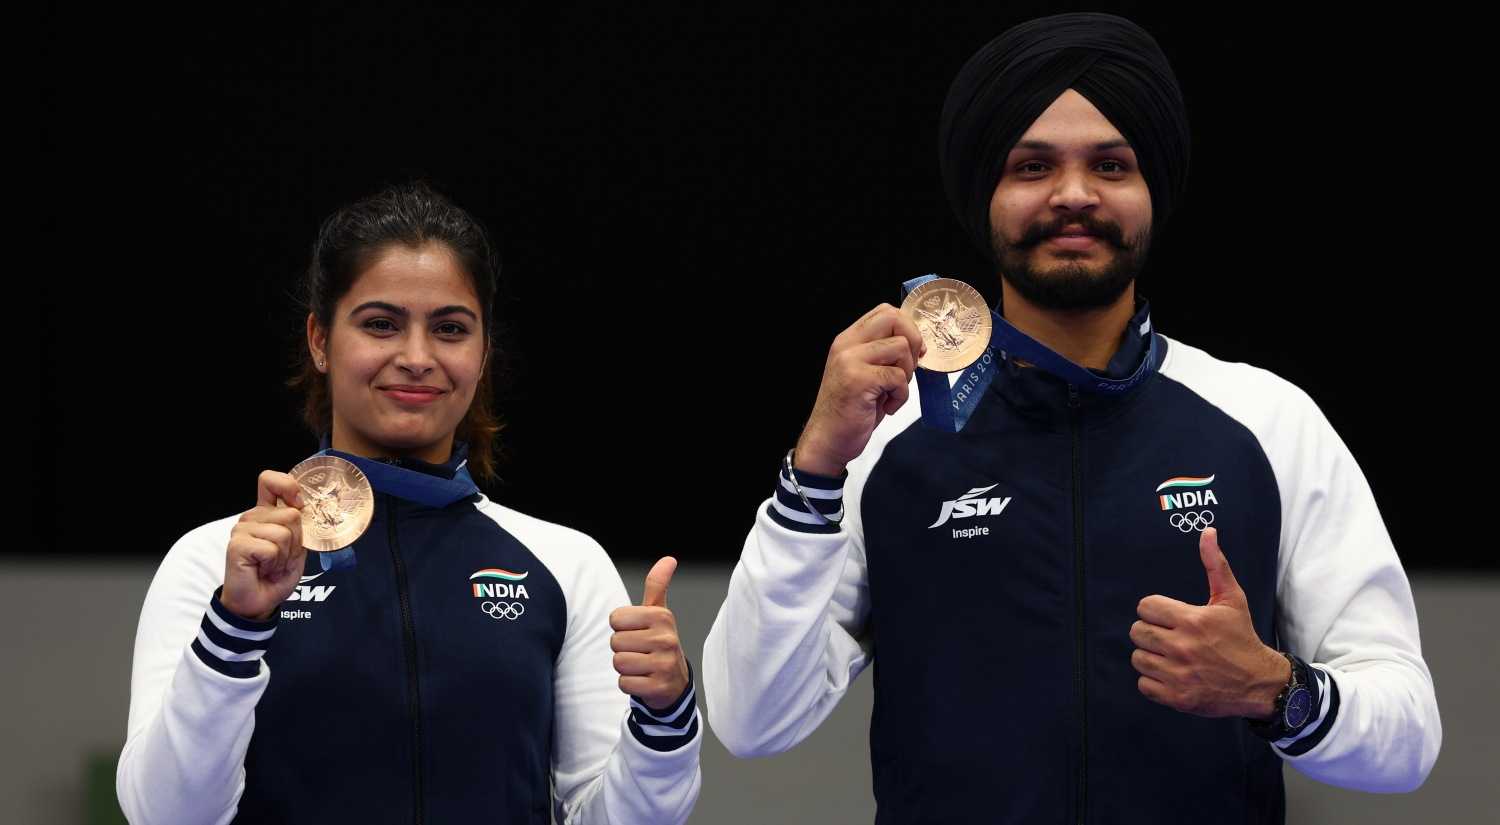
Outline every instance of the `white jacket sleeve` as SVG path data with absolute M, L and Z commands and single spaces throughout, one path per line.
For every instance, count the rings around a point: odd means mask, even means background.
M 555 714 L 553 772 L 556 820 L 563 825 L 679 825 L 688 819 L 699 795 L 701 780 L 699 754 L 703 736 L 693 685 L 671 709 L 654 713 L 620 692 L 611 649 L 609 615 L 616 608 L 631 604 L 616 568 L 600 546 L 580 533 L 571 533 L 579 539 L 576 556 L 582 562 L 566 592 L 568 615 L 565 641 L 557 662 L 554 680 Z
M 228 823 L 234 816 L 244 785 L 244 762 L 254 725 L 254 709 L 269 681 L 269 667 L 261 658 L 274 632 L 275 622 L 249 622 L 229 613 L 217 604 L 216 591 L 220 583 L 232 518 L 200 527 L 180 539 L 165 557 L 147 593 L 137 631 L 133 662 L 127 738 L 117 767 L 117 793 L 124 815 L 134 824 Z
M 878 449 L 867 449 L 865 456 L 850 465 L 847 482 L 797 474 L 798 484 L 814 509 L 841 522 L 836 529 L 808 510 L 783 468 L 774 496 L 762 505 L 730 581 L 727 596 L 705 641 L 702 681 L 712 728 L 729 751 L 739 757 L 764 756 L 786 751 L 805 739 L 832 711 L 857 676 L 873 660 L 872 640 L 865 631 L 869 613 L 869 600 L 857 498 L 866 467 Z
M 1431 673 L 1422 659 L 1416 613 L 1411 589 L 1367 481 L 1347 447 L 1311 399 L 1295 388 L 1273 438 L 1264 439 L 1281 489 L 1283 519 L 1278 576 L 1279 634 L 1289 649 L 1327 676 L 1320 717 L 1297 741 L 1276 743 L 1283 758 L 1299 771 L 1322 782 L 1363 791 L 1402 792 L 1420 787 L 1438 756 L 1442 733 Z

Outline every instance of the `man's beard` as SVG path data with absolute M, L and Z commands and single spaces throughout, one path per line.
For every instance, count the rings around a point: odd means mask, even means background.
M 1080 215 L 1063 218 L 1049 225 L 1033 225 L 1018 239 L 1009 242 L 998 230 L 992 228 L 992 249 L 1002 277 L 1026 300 L 1042 308 L 1054 310 L 1081 310 L 1101 308 L 1113 305 L 1136 278 L 1144 264 L 1150 240 L 1150 228 L 1145 228 L 1128 243 L 1117 223 L 1099 221 L 1088 216 Z M 1038 246 L 1070 225 L 1081 226 L 1095 237 L 1096 241 L 1115 250 L 1109 262 L 1101 271 L 1083 262 L 1083 258 L 1099 254 L 1097 250 L 1083 253 L 1057 249 L 1053 254 L 1065 261 L 1070 257 L 1077 256 L 1077 262 L 1061 264 L 1043 272 L 1031 267 L 1030 258 Z

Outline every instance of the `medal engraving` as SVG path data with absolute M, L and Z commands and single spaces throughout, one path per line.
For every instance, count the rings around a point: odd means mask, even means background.
M 927 347 L 926 353 L 918 362 L 918 366 L 932 371 L 949 373 L 963 370 L 978 360 L 988 346 L 992 330 L 991 312 L 982 296 L 968 284 L 951 278 L 939 278 L 922 284 L 909 292 L 899 310 L 916 324 Z
M 303 507 L 301 511 L 303 543 L 307 550 L 317 552 L 334 552 L 352 544 L 369 526 L 374 510 L 373 490 L 366 476 L 351 462 L 334 456 L 315 456 L 296 465 L 290 472 L 302 489 Z

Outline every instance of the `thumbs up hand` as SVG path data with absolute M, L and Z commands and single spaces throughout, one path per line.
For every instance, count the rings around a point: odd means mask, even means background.
M 1139 620 L 1131 626 L 1129 636 L 1137 648 L 1132 654 L 1132 665 L 1139 674 L 1138 689 L 1149 699 L 1181 711 L 1205 717 L 1239 716 L 1267 720 L 1274 713 L 1275 699 L 1290 678 L 1290 664 L 1283 655 L 1262 643 L 1253 626 L 1246 598 L 1217 542 L 1217 529 L 1207 527 L 1200 536 L 1199 553 L 1209 585 L 1209 603 L 1200 607 L 1159 595 L 1146 596 L 1138 605 Z
M 642 605 L 618 608 L 610 614 L 610 623 L 612 628 L 611 647 L 614 651 L 613 666 L 619 674 L 619 687 L 625 693 L 635 697 L 652 710 L 663 710 L 671 707 L 689 686 L 689 671 L 680 643 L 674 616 L 667 606 L 667 590 L 678 563 L 671 557 L 665 557 L 656 562 L 646 577 Z

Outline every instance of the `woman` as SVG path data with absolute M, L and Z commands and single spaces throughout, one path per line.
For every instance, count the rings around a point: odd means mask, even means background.
M 648 577 L 645 605 L 632 608 L 617 572 L 599 545 L 583 534 L 509 510 L 479 493 L 470 476 L 491 476 L 497 421 L 491 411 L 488 370 L 496 266 L 483 230 L 469 215 L 423 184 L 389 188 L 333 214 L 319 231 L 307 277 L 306 354 L 294 384 L 306 394 L 305 416 L 329 453 L 355 463 L 375 488 L 373 520 L 348 551 L 329 555 L 303 551 L 301 511 L 311 496 L 286 472 L 261 472 L 254 509 L 189 531 L 167 554 L 147 595 L 136 640 L 128 736 L 116 775 L 120 803 L 132 822 L 524 822 L 673 823 L 685 821 L 698 795 L 700 732 L 690 674 L 664 594 L 676 562 L 663 558 Z

